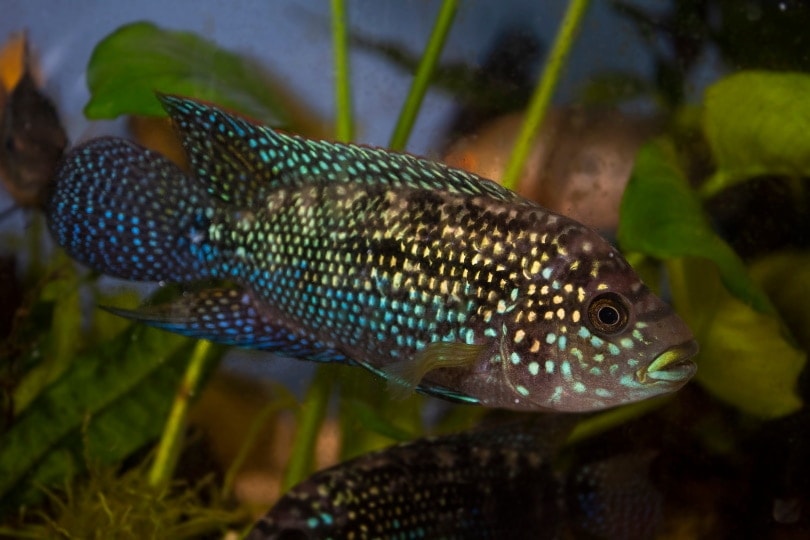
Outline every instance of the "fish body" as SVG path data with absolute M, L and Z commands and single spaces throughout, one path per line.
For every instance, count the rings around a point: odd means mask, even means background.
M 176 332 L 230 344 L 276 351 L 293 357 L 361 365 L 391 381 L 395 390 L 414 389 L 451 399 L 511 409 L 579 411 L 600 409 L 678 389 L 693 375 L 696 346 L 689 330 L 671 309 L 646 288 L 618 251 L 591 229 L 541 207 L 488 180 L 434 162 L 371 148 L 290 137 L 190 99 L 161 96 L 188 153 L 191 171 L 187 174 L 161 156 L 123 139 L 96 139 L 72 150 L 60 166 L 48 208 L 49 227 L 57 240 L 73 257 L 102 272 L 127 279 L 185 283 L 216 279 L 228 286 L 210 287 L 167 305 L 147 307 L 135 312 L 113 311 Z
M 55 106 L 38 88 L 33 75 L 26 37 L 23 35 L 19 53 L 13 56 L 22 56 L 19 67 L 21 71 L 10 88 L 4 89 L 4 82 L 0 80 L 0 181 L 20 207 L 42 208 L 56 168 L 68 141 Z
M 653 537 L 662 519 L 663 496 L 649 479 L 650 456 L 632 454 L 613 456 L 601 461 L 574 466 L 568 471 L 558 471 L 552 463 L 553 445 L 549 443 L 549 434 L 534 423 L 522 422 L 446 436 L 426 438 L 367 454 L 316 473 L 290 490 L 253 527 L 248 540 L 369 539 L 429 538 L 434 539 L 552 539 L 571 538 L 640 539 Z
M 258 521 L 249 535 L 249 540 L 310 539 L 354 539 L 419 538 L 444 539 L 557 538 L 562 517 L 557 506 L 559 488 L 549 461 L 547 447 L 536 434 L 509 425 L 507 429 L 467 432 L 450 436 L 427 438 L 364 455 L 315 474 L 286 493 L 263 518 Z

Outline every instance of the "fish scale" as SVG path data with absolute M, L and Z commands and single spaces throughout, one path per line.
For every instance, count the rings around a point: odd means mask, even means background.
M 560 466 L 572 456 L 556 461 L 554 455 L 571 426 L 546 416 L 545 421 L 515 422 L 449 435 L 428 437 L 369 453 L 319 471 L 286 492 L 264 516 L 257 521 L 247 538 L 251 540 L 335 539 L 541 539 L 556 540 L 568 538 L 653 539 L 662 522 L 664 498 L 651 477 L 651 466 L 656 453 L 646 450 L 612 456 L 595 461 Z
M 115 312 L 169 330 L 225 343 L 270 350 L 298 358 L 359 364 L 388 380 L 396 394 L 415 389 L 437 396 L 490 406 L 526 410 L 596 410 L 678 389 L 695 371 L 689 357 L 697 351 L 690 332 L 673 311 L 649 291 L 616 249 L 589 228 L 524 199 L 490 181 L 431 161 L 378 149 L 310 140 L 286 135 L 193 100 L 161 96 L 188 153 L 191 175 L 158 154 L 121 139 L 100 138 L 73 149 L 60 167 L 48 209 L 49 225 L 58 242 L 79 260 L 103 272 L 123 278 L 186 283 L 213 278 L 226 284 L 187 294 L 173 305 Z

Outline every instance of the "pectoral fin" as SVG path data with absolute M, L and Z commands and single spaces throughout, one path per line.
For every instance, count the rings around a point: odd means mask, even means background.
M 388 382 L 389 390 L 395 398 L 405 398 L 412 392 L 428 372 L 440 368 L 468 367 L 476 364 L 489 347 L 485 345 L 473 345 L 455 342 L 435 342 L 428 345 L 412 358 L 395 362 L 386 366 L 382 370 Z

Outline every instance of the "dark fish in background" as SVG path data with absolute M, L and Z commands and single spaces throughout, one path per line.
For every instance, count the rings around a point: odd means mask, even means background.
M 41 208 L 44 203 L 58 163 L 68 142 L 54 105 L 38 88 L 31 71 L 31 63 L 27 41 L 23 41 L 23 72 L 13 88 L 5 89 L 5 99 L 0 101 L 0 180 L 19 207 Z
M 417 390 L 448 399 L 519 410 L 588 411 L 631 402 L 676 390 L 692 377 L 697 346 L 683 321 L 642 283 L 621 254 L 593 230 L 545 209 L 488 180 L 435 162 L 373 148 L 316 141 L 282 134 L 194 100 L 161 95 L 188 154 L 191 176 L 158 154 L 123 139 L 98 138 L 73 149 L 62 162 L 46 212 L 53 236 L 74 258 L 103 273 L 127 279 L 184 283 L 210 279 L 228 282 L 229 287 L 209 287 L 168 304 L 135 311 L 112 311 L 168 330 L 223 343 L 269 350 L 297 358 L 358 364 L 393 382 L 394 390 Z
M 516 424 L 440 437 L 427 438 L 368 454 L 319 472 L 290 490 L 254 527 L 247 539 L 254 540 L 374 539 L 422 538 L 439 539 L 551 539 L 577 537 L 616 539 L 650 539 L 661 522 L 662 495 L 648 477 L 652 454 L 624 455 L 573 468 L 568 473 L 556 473 L 551 465 L 552 444 L 548 443 L 547 433 L 536 422 Z

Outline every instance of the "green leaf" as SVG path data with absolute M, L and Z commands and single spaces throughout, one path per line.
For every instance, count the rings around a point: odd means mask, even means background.
M 59 378 L 72 362 L 83 341 L 81 333 L 82 321 L 80 305 L 80 289 L 81 281 L 74 265 L 67 262 L 66 256 L 60 252 L 52 266 L 52 276 L 43 286 L 35 303 L 31 308 L 32 311 L 43 309 L 46 305 L 50 307 L 51 316 L 49 322 L 35 330 L 39 333 L 35 339 L 43 344 L 41 351 L 36 352 L 41 358 L 24 377 L 14 392 L 15 411 L 20 414 L 48 384 Z
M 750 178 L 763 175 L 810 176 L 810 139 L 807 135 L 810 130 L 810 76 L 805 74 L 750 71 L 732 75 L 711 86 L 706 93 L 703 120 L 703 128 L 717 165 L 717 172 L 702 188 L 703 195 L 711 195 L 729 186 Z
M 763 312 L 773 312 L 772 307 L 767 297 L 751 280 L 743 263 L 733 250 L 711 228 L 695 195 L 689 187 L 675 160 L 674 152 L 668 144 L 659 141 L 647 144 L 638 153 L 635 166 L 622 200 L 618 238 L 623 249 L 642 253 L 661 259 L 669 259 L 681 257 L 701 257 L 713 261 L 720 270 L 723 281 L 730 291 L 744 302 Z
M 265 123 L 296 128 L 311 121 L 302 117 L 299 105 L 254 62 L 219 47 L 213 43 L 189 32 L 166 30 L 147 22 L 135 22 L 121 27 L 101 41 L 94 50 L 87 71 L 87 79 L 92 97 L 85 108 L 86 117 L 93 119 L 113 118 L 125 114 L 164 116 L 165 112 L 155 97 L 154 91 L 194 97 L 237 110 Z
M 801 408 L 802 402 L 797 393 L 797 380 L 805 365 L 807 353 L 795 347 L 792 338 L 776 313 L 765 314 L 754 310 L 729 294 L 723 286 L 716 269 L 704 260 L 692 259 L 669 262 L 668 266 L 672 280 L 673 297 L 676 308 L 694 331 L 701 348 L 697 361 L 698 367 L 696 378 L 699 383 L 720 399 L 747 413 L 766 419 L 787 415 Z
M 92 352 L 76 357 L 69 369 L 34 401 L 3 436 L 3 442 L 0 446 L 0 500 L 7 505 L 10 499 L 25 495 L 23 487 L 67 478 L 75 468 L 83 468 L 84 463 L 74 463 L 70 456 L 85 456 L 89 459 L 111 462 L 121 459 L 156 436 L 161 429 L 194 342 L 185 338 L 137 325 L 112 340 L 100 345 Z M 219 353 L 210 360 L 213 365 Z
M 758 282 L 767 293 L 790 329 L 793 336 L 805 351 L 810 351 L 810 312 L 807 308 L 810 303 L 810 252 L 782 252 L 765 257 L 754 262 L 751 266 L 751 277 Z

